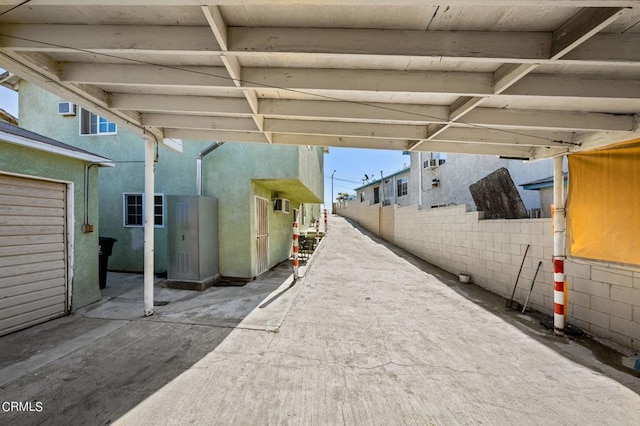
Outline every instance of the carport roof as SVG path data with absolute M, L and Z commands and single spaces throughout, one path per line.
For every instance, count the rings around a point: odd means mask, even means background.
M 594 148 L 639 137 L 637 116 L 640 110 L 640 4 L 637 0 L 465 0 L 306 0 L 296 4 L 283 0 L 33 0 L 0 16 L 0 66 L 139 133 L 173 145 L 179 139 L 194 139 L 472 153 L 534 159 Z M 0 13 L 22 2 L 15 0 L 0 0 Z

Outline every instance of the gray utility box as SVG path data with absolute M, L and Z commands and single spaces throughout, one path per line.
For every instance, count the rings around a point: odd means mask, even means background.
M 218 199 L 208 197 L 168 195 L 167 199 L 168 253 L 168 264 L 167 277 L 169 281 L 206 282 L 212 282 L 219 277 L 218 224 Z

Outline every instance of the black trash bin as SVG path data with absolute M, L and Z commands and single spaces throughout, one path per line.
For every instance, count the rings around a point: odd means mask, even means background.
M 99 285 L 100 289 L 104 289 L 106 286 L 107 276 L 108 260 L 112 253 L 113 247 L 117 239 L 106 237 L 99 237 Z

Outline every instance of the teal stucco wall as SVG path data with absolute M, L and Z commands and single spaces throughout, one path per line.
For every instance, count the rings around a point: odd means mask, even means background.
M 74 263 L 72 287 L 72 311 L 101 299 L 98 281 L 98 229 L 94 229 L 94 233 L 84 233 L 82 229 L 85 211 L 84 200 L 84 172 L 86 163 L 81 160 L 66 157 L 20 146 L 0 140 L 0 172 L 16 174 L 28 177 L 52 180 L 68 183 L 73 183 L 73 193 L 68 195 L 73 199 L 73 228 L 74 232 L 73 251 Z M 96 167 L 90 168 L 89 209 L 89 222 L 97 225 L 98 213 L 98 172 Z
M 79 118 L 79 109 L 76 116 L 64 117 L 57 114 L 58 104 L 62 99 L 28 82 L 20 81 L 20 123 L 23 128 L 42 134 L 111 159 L 117 163 L 115 168 L 100 169 L 100 215 L 99 220 L 101 235 L 117 239 L 109 264 L 109 269 L 134 272 L 142 272 L 144 263 L 144 227 L 125 227 L 123 214 L 124 202 L 124 193 L 144 193 L 144 139 L 123 127 L 118 127 L 117 134 L 96 136 L 80 135 Z M 209 142 L 191 142 L 184 144 L 184 153 L 180 154 L 161 146 L 157 152 L 157 162 L 155 168 L 155 194 L 173 194 L 196 195 L 196 156 Z M 155 227 L 155 272 L 165 271 L 167 267 L 167 235 L 165 222 L 165 227 Z
M 221 276 L 249 278 L 255 276 L 254 195 L 260 194 L 271 200 L 275 195 L 291 199 L 291 208 L 297 208 L 301 202 L 318 204 L 323 196 L 323 149 L 319 147 L 228 142 L 205 157 L 202 162 L 203 176 L 203 195 L 219 198 L 219 262 Z M 141 137 L 119 126 L 116 135 L 80 136 L 79 117 L 64 117 L 57 114 L 58 103 L 63 100 L 38 87 L 23 81 L 20 87 L 20 112 L 21 126 L 116 161 L 116 168 L 100 170 L 100 223 L 101 235 L 116 238 L 117 242 L 109 262 L 109 269 L 138 272 L 143 270 L 144 231 L 142 227 L 125 227 L 123 215 L 124 192 L 144 193 L 144 142 Z M 160 146 L 155 167 L 155 192 L 167 195 L 196 195 L 196 156 L 213 141 L 198 141 L 184 140 L 182 155 Z M 290 250 L 292 215 L 271 214 L 270 246 L 272 266 L 287 257 Z M 167 230 L 166 226 L 155 230 L 155 272 L 167 269 Z
M 276 195 L 289 197 L 292 209 L 299 208 L 300 202 L 308 201 L 311 193 L 312 201 L 322 198 L 322 149 L 293 146 L 243 143 L 226 143 L 203 159 L 203 194 L 221 199 L 219 206 L 220 270 L 221 276 L 248 278 L 256 276 L 255 215 L 255 196 L 259 195 L 271 201 Z M 276 214 L 270 208 L 269 217 L 269 236 L 270 268 L 290 256 L 293 215 L 289 214 Z M 319 169 L 308 174 L 314 183 L 305 184 L 301 178 L 300 164 L 309 164 Z M 312 193 L 310 186 L 315 188 L 316 193 Z

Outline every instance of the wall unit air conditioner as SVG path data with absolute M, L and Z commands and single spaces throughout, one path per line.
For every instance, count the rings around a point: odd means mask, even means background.
M 277 213 L 284 213 L 289 214 L 290 212 L 290 200 L 282 198 L 276 198 L 274 201 L 274 212 Z
M 76 105 L 70 102 L 60 102 L 58 105 L 58 114 L 64 116 L 75 116 L 76 114 Z

